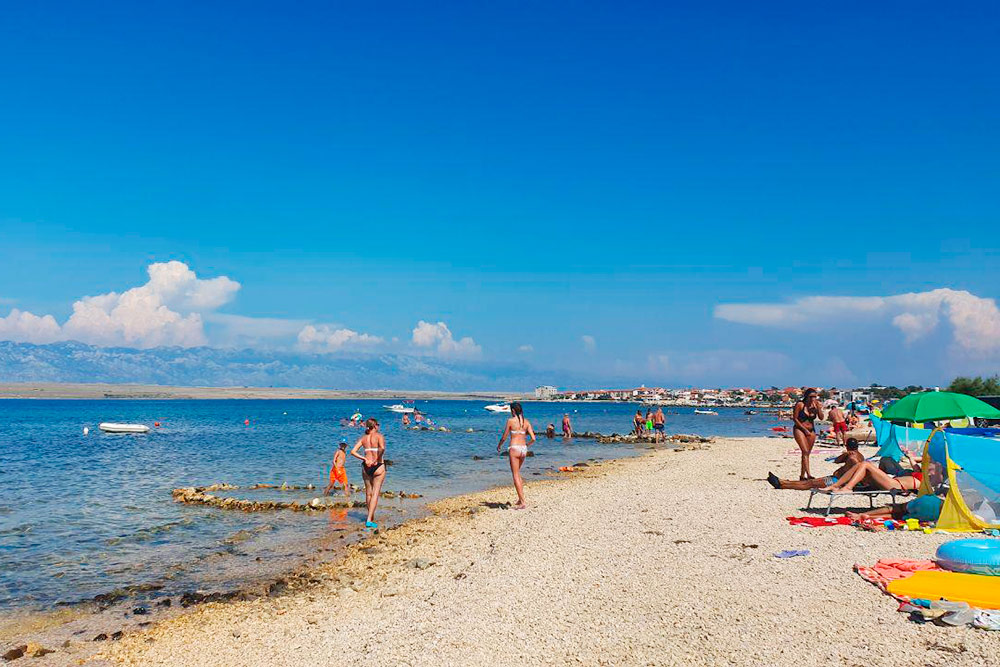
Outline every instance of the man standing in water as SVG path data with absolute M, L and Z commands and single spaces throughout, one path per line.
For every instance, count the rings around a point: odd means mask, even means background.
M 642 435 L 644 426 L 644 422 L 641 411 L 640 409 L 637 409 L 635 415 L 633 419 L 633 432 L 637 437 Z
M 661 406 L 657 410 L 653 415 L 653 425 L 655 436 L 655 441 L 659 442 L 664 439 L 665 421 L 665 417 Z
M 562 420 L 562 432 L 564 438 L 572 438 L 572 427 L 569 415 L 565 413 Z

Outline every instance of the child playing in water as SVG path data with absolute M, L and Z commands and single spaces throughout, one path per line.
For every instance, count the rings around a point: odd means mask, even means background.
M 324 491 L 324 495 L 329 495 L 338 482 L 343 485 L 345 498 L 350 496 L 350 487 L 347 476 L 345 464 L 346 460 L 346 449 L 347 443 L 346 439 L 342 438 L 338 449 L 334 455 L 329 475 L 329 483 Z

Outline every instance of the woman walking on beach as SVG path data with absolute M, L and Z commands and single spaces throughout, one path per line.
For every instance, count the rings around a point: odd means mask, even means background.
M 513 509 L 523 509 L 527 508 L 523 487 L 523 482 L 520 472 L 521 467 L 527 455 L 528 446 L 535 443 L 536 438 L 530 423 L 524 418 L 521 403 L 515 402 L 510 405 L 511 411 L 511 416 L 507 421 L 503 432 L 497 446 L 497 452 L 500 452 L 505 439 L 509 438 L 508 456 L 514 484 L 518 498 L 518 503 Z M 526 441 L 530 435 L 530 442 Z
M 380 433 L 378 421 L 374 418 L 369 418 L 365 423 L 366 433 L 357 442 L 351 451 L 351 455 L 362 461 L 362 477 L 364 481 L 366 500 L 368 511 L 366 523 L 366 527 L 374 529 L 378 527 L 374 521 L 374 517 L 386 472 L 386 467 L 384 462 L 385 442 L 384 436 Z M 362 447 L 364 452 L 363 456 L 357 453 Z
M 815 389 L 809 388 L 804 391 L 803 399 L 795 404 L 792 415 L 793 423 L 793 436 L 801 452 L 800 480 L 809 480 L 814 479 L 810 473 L 810 455 L 816 440 L 815 419 L 823 419 L 824 415 Z

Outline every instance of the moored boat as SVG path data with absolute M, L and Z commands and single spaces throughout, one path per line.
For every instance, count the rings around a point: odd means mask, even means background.
M 509 404 L 494 404 L 490 405 L 486 405 L 484 409 L 491 412 L 498 413 L 509 413 L 511 409 Z
M 145 433 L 150 430 L 148 426 L 141 424 L 115 423 L 109 422 L 99 423 L 99 429 L 104 432 L 111 433 Z

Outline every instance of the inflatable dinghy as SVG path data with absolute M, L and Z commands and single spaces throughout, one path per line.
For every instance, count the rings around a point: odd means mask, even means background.
M 101 431 L 109 433 L 145 433 L 150 430 L 148 426 L 141 424 L 111 423 L 100 423 L 99 428 Z

